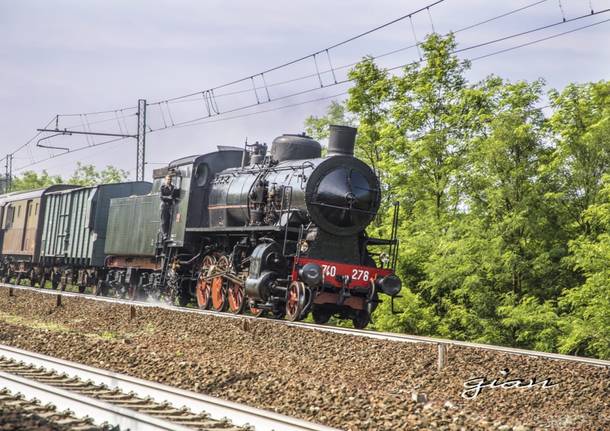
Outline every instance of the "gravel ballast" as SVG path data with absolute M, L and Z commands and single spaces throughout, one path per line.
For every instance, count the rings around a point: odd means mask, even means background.
M 136 307 L 136 318 L 130 319 L 130 306 L 63 296 L 61 307 L 56 307 L 56 297 L 18 290 L 10 297 L 6 288 L 0 288 L 0 343 L 140 377 L 348 430 L 431 429 L 494 429 L 522 431 L 529 429 L 610 429 L 610 370 L 606 368 L 462 347 L 452 347 L 448 352 L 448 364 L 441 372 L 437 371 L 437 351 L 434 345 L 376 340 L 280 325 L 268 320 L 231 319 L 150 307 Z M 513 379 L 541 381 L 548 378 L 553 386 L 547 387 L 484 389 L 474 400 L 463 399 L 464 382 L 478 376 L 501 382 Z

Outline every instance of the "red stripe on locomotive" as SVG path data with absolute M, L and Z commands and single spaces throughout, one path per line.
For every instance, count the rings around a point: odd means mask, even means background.
M 324 278 L 323 284 L 330 285 L 339 288 L 343 287 L 342 277 L 349 277 L 348 289 L 361 288 L 371 288 L 371 282 L 394 273 L 391 269 L 385 268 L 380 268 L 350 264 L 300 257 L 295 262 L 292 273 L 292 280 L 298 280 L 298 270 L 308 263 L 315 263 L 321 267 Z

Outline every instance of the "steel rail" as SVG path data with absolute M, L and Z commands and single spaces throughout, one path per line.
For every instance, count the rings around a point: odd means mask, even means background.
M 525 356 L 537 357 L 547 359 L 565 361 L 610 368 L 610 360 L 605 360 L 579 356 L 529 350 L 525 349 L 470 342 L 398 333 L 380 332 L 314 324 L 303 322 L 292 322 L 284 320 L 266 320 L 277 324 L 319 331 L 390 341 L 399 342 L 424 343 L 429 344 L 471 348 Z M 158 302 L 149 302 L 97 296 L 89 294 L 82 294 L 78 293 L 13 285 L 5 283 L 0 283 L 0 287 L 12 288 L 46 294 L 83 298 L 104 302 L 145 307 L 155 307 L 179 312 L 208 315 L 234 319 L 261 319 L 254 316 L 242 315 L 190 308 L 176 306 Z
M 85 381 L 89 380 L 96 384 L 118 389 L 125 393 L 133 393 L 142 398 L 149 398 L 159 403 L 167 402 L 177 408 L 185 407 L 194 412 L 205 412 L 213 419 L 219 420 L 226 418 L 235 426 L 253 426 L 256 431 L 284 430 L 289 431 L 332 431 L 336 429 L 272 412 L 189 391 L 184 390 L 118 373 L 56 358 L 0 344 L 0 356 L 16 361 L 23 362 L 41 368 L 77 377 L 81 380 Z M 184 429 L 172 422 L 173 429 Z
M 9 373 L 0 371 L 0 387 L 6 387 L 13 393 L 21 393 L 26 399 L 37 399 L 43 404 L 53 404 L 59 411 L 68 409 L 78 418 L 88 417 L 93 418 L 95 423 L 99 425 L 106 423 L 118 426 L 122 429 L 129 429 L 133 431 L 147 431 L 151 430 L 160 431 L 191 431 L 193 430 L 173 423 L 148 416 L 131 410 L 77 394 L 73 392 L 38 382 Z

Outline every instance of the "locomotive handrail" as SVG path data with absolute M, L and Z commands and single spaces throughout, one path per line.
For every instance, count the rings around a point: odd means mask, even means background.
M 287 190 L 289 191 L 288 200 L 288 207 L 286 212 L 287 216 L 286 218 L 284 230 L 283 251 L 283 255 L 286 255 L 286 246 L 288 234 L 288 228 L 290 219 L 292 200 L 292 186 L 285 186 L 283 187 L 280 216 L 280 223 L 282 222 L 282 218 L 285 212 L 284 207 L 284 198 Z
M 368 245 L 393 245 L 397 243 L 397 240 L 395 239 L 372 238 L 371 238 L 368 238 L 365 240 Z
M 368 214 L 374 215 L 377 213 L 376 212 L 365 210 L 360 209 L 352 207 L 346 207 L 324 203 L 313 201 L 309 202 L 313 205 L 317 205 L 322 206 L 339 209 L 344 210 L 348 209 L 351 211 L 355 211 Z
M 397 200 L 393 204 L 394 208 L 392 224 L 392 230 L 391 237 L 394 242 L 390 249 L 391 253 L 391 267 L 395 272 L 397 259 L 399 244 L 397 237 L 399 218 L 399 214 L 400 204 Z

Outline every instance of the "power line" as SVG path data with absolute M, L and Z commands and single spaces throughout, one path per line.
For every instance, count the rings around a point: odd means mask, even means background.
M 193 123 L 174 126 L 177 128 L 196 126 L 212 123 L 228 121 L 281 110 L 316 102 L 336 98 L 341 96 L 348 95 L 347 91 L 340 93 L 300 102 L 269 109 L 227 117 L 211 119 L 204 119 Z M 610 21 L 610 19 L 607 19 L 549 36 L 508 48 L 495 51 L 478 57 L 474 57 L 468 60 L 474 61 L 503 53 L 541 42 L 602 24 Z M 66 153 L 62 153 L 34 163 L 21 167 L 15 170 L 20 170 L 25 168 L 59 156 Z M 93 146 L 99 146 L 125 139 L 126 138 L 119 138 L 99 143 Z M 90 148 L 92 146 L 82 146 L 70 152 L 75 152 Z M 536 109 L 541 110 L 550 107 L 549 104 Z M 167 129 L 156 129 L 154 132 L 162 131 Z M 420 63 L 420 61 L 416 61 L 409 64 L 415 64 Z M 403 65 L 388 70 L 404 67 Z
M 262 87 L 254 85 L 252 89 L 242 90 L 219 94 L 214 94 L 209 97 L 217 98 L 246 93 L 266 89 L 268 97 L 267 103 L 271 101 L 268 90 L 270 88 L 317 76 L 319 77 L 324 74 L 332 73 L 336 84 L 344 82 L 338 82 L 335 76 L 335 71 L 346 69 L 357 64 L 356 62 L 337 67 L 333 69 L 329 54 L 328 59 L 331 68 L 323 71 L 295 78 L 274 83 L 267 85 L 264 78 L 264 74 L 295 63 L 324 52 L 328 54 L 328 50 L 340 46 L 406 19 L 412 19 L 413 16 L 425 10 L 427 11 L 434 32 L 430 8 L 440 3 L 445 0 L 439 0 L 417 10 L 404 15 L 352 37 L 311 54 L 269 69 L 258 74 L 216 87 L 212 90 L 222 88 L 260 75 L 266 87 Z M 136 114 L 127 115 L 123 114 L 125 110 L 132 110 L 138 107 L 134 107 L 120 108 L 111 110 L 99 111 L 77 114 L 56 114 L 55 120 L 57 125 L 60 117 L 80 117 L 82 123 L 82 119 L 89 115 L 108 114 L 114 114 L 114 118 L 111 118 L 87 123 L 88 127 L 92 124 L 99 124 L 107 122 L 117 121 L 121 133 L 125 133 L 121 124 L 121 118 L 123 120 L 123 124 L 126 130 L 127 126 L 125 119 Z M 465 31 L 476 27 L 530 8 L 547 1 L 548 0 L 539 0 L 534 2 L 507 12 L 456 30 L 454 33 Z M 190 95 L 165 100 L 167 113 L 171 116 L 171 110 L 168 104 L 168 100 L 173 103 L 197 101 L 201 103 L 201 99 L 188 99 L 186 98 L 201 94 L 201 91 Z M 418 46 L 417 39 L 415 44 L 377 55 L 375 58 L 380 58 L 395 54 Z M 79 127 L 86 131 L 86 127 L 84 123 L 63 127 L 67 128 Z M 40 134 L 39 132 L 36 136 L 13 152 L 12 155 L 27 145 Z M 260 104 L 257 93 L 257 103 L 240 107 L 244 109 Z M 162 108 L 161 113 L 165 127 L 167 127 Z M 223 112 L 224 114 L 234 112 L 236 109 Z M 152 103 L 160 105 L 164 101 Z M 172 126 L 176 126 L 176 123 L 172 120 Z M 195 119 L 188 122 L 197 121 L 200 119 Z M 296 93 L 288 97 L 299 95 Z M 286 97 L 275 99 L 276 100 L 281 100 Z M 121 112 L 121 117 L 118 116 L 118 112 Z M 221 114 L 218 111 L 216 115 Z M 208 114 L 212 113 L 208 110 Z
M 599 11 L 585 14 L 569 19 L 565 19 L 565 18 L 560 21 L 550 24 L 525 31 L 507 36 L 484 42 L 460 49 L 454 51 L 457 53 L 469 50 L 478 48 L 499 42 L 547 29 L 572 22 L 585 18 L 609 12 L 610 8 L 608 8 Z
M 470 59 L 470 61 L 475 61 L 489 57 L 495 55 L 507 52 L 524 47 L 529 46 L 534 44 L 552 39 L 568 34 L 588 28 L 602 24 L 610 21 L 610 19 L 607 19 L 600 21 L 563 32 L 532 41 L 520 44 L 515 46 L 500 50 L 487 54 L 476 57 Z
M 302 75 L 298 77 L 276 82 L 270 83 L 265 86 L 258 86 L 251 88 L 222 93 L 215 93 L 214 96 L 217 100 L 224 97 L 248 93 L 254 91 L 263 90 L 266 88 L 271 88 L 307 79 L 316 77 L 319 73 L 309 73 L 311 74 Z M 537 1 L 492 17 L 458 29 L 451 32 L 455 34 L 475 28 L 480 26 L 525 10 L 546 2 L 549 0 L 537 0 Z M 402 47 L 373 56 L 376 59 L 382 58 L 420 46 L 421 42 Z M 335 67 L 321 71 L 319 74 L 322 75 L 330 73 L 354 66 L 360 62 L 354 62 L 344 65 Z M 168 100 L 172 103 L 196 102 L 201 103 L 201 98 L 193 99 L 184 98 L 180 100 Z M 199 96 L 201 92 L 191 94 L 191 96 Z M 446 32 L 444 36 L 449 35 Z
M 336 98 L 347 94 L 349 92 L 345 91 L 340 93 L 300 102 L 262 110 L 258 110 L 253 112 L 235 115 L 233 116 L 218 118 L 206 119 L 196 123 L 185 124 L 176 126 L 175 128 L 180 128 L 196 126 L 204 124 L 234 120 L 261 114 L 283 110 L 307 104 Z M 168 129 L 158 129 L 153 131 L 156 132 L 163 131 Z
M 27 146 L 37 138 L 43 132 L 37 132 L 34 136 L 27 141 L 9 154 L 10 156 L 14 156 L 13 155 Z M 55 120 L 54 116 L 46 125 L 45 127 L 47 127 L 55 121 Z M 6 156 L 5 155 L 0 161 L 6 160 Z
M 85 115 L 98 115 L 102 114 L 113 113 L 117 111 L 136 110 L 137 110 L 137 106 L 132 106 L 128 107 L 125 107 L 107 110 L 101 111 L 97 111 L 80 113 L 58 114 L 56 114 L 60 117 L 71 117 Z
M 352 80 L 347 78 L 342 80 L 334 82 L 322 87 L 311 88 L 288 94 L 265 101 L 259 101 L 220 112 L 211 115 L 209 110 L 208 115 L 204 115 L 187 120 L 176 122 L 172 121 L 172 124 L 168 124 L 163 117 L 164 122 L 163 126 L 150 130 L 154 131 L 172 128 L 183 125 L 196 122 L 215 116 L 236 112 L 274 101 L 278 101 L 316 91 L 322 88 L 327 88 L 346 83 Z M 584 18 L 606 13 L 610 11 L 610 9 L 605 9 L 593 13 L 589 13 L 567 20 L 553 23 L 498 38 L 466 47 L 457 49 L 452 52 L 457 54 L 515 38 L 533 33 L 561 25 L 567 24 Z M 405 66 L 408 64 L 418 64 L 421 60 L 389 68 L 389 70 L 394 70 Z M 373 61 L 381 56 L 372 56 Z M 160 104 L 159 107 L 162 115 L 164 114 Z M 171 113 L 168 103 L 166 109 Z
M 150 132 L 154 132 L 173 128 L 177 128 L 214 122 L 226 121 L 279 110 L 286 109 L 299 105 L 332 98 L 348 93 L 344 92 L 337 95 L 329 96 L 311 100 L 260 111 L 211 120 L 209 117 L 201 117 L 177 123 L 173 121 L 171 126 L 154 129 L 150 129 Z M 600 14 L 607 13 L 610 9 L 605 9 L 597 12 L 594 12 L 567 20 L 539 27 L 500 38 L 473 45 L 465 48 L 454 50 L 453 53 L 458 53 L 474 49 L 507 40 L 578 20 L 586 17 Z M 513 47 L 500 50 L 470 59 L 473 61 L 516 49 L 591 27 L 610 21 L 610 19 L 594 23 L 551 36 L 521 44 Z M 473 28 L 476 25 L 481 25 L 515 12 L 527 8 L 532 7 L 545 1 L 541 0 L 530 4 L 523 7 L 458 30 L 462 31 Z M 314 88 L 286 95 L 263 103 L 269 103 L 309 93 L 321 89 L 319 88 Z M 124 138 L 101 142 L 94 145 L 82 146 L 69 152 L 81 151 L 85 149 L 118 141 Z M 262 103 L 257 103 L 238 108 L 218 114 L 223 115 L 229 113 L 251 108 L 257 106 Z M 68 153 L 60 153 L 39 161 L 17 168 L 19 170 Z M 347 83 L 352 80 L 347 79 L 322 87 L 324 88 Z M 387 69 L 388 70 L 393 70 L 404 67 L 408 64 L 417 64 L 421 61 L 415 61 L 410 63 L 404 64 Z M 375 59 L 389 54 L 385 53 L 372 58 Z M 335 69 L 344 68 L 350 66 L 341 66 Z M 24 144 L 21 148 L 28 144 Z
M 291 104 L 259 111 L 220 118 L 207 119 L 201 122 L 176 126 L 175 128 L 180 128 L 196 126 L 203 124 L 227 121 L 248 117 L 261 114 L 283 110 L 307 104 L 336 98 L 347 94 L 349 92 L 345 91 L 340 93 Z M 112 139 L 92 145 L 84 145 L 68 152 L 56 154 L 45 159 L 28 164 L 15 169 L 16 170 L 21 170 L 32 166 L 64 155 L 69 153 L 73 153 L 116 142 L 126 139 L 122 137 L 120 138 Z M 164 163 L 150 162 L 145 162 L 148 164 L 162 164 Z M 156 132 L 163 131 L 168 129 L 158 129 L 153 131 Z
M 412 18 L 415 15 L 425 11 L 429 13 L 431 8 L 445 1 L 446 0 L 437 0 L 421 8 L 370 29 L 322 49 L 312 53 L 265 70 L 212 88 L 208 90 L 215 90 L 246 81 L 251 79 L 294 64 L 307 59 L 327 52 L 332 49 L 336 48 L 385 28 L 403 20 Z M 83 115 L 96 115 L 113 113 L 120 110 L 136 110 L 138 106 L 125 107 L 107 110 L 81 113 L 58 114 L 59 117 L 75 117 Z M 159 104 L 200 94 L 203 91 L 198 91 L 193 93 L 185 95 L 150 103 L 149 105 Z
M 87 126 L 99 124 L 109 122 L 113 122 L 118 120 L 123 119 L 129 118 L 137 116 L 137 112 L 132 114 L 117 116 L 101 120 L 91 121 L 87 123 Z M 71 129 L 73 128 L 84 127 L 82 123 L 75 123 L 66 126 L 62 124 L 63 128 Z M 109 111 L 112 113 L 117 113 L 121 110 L 117 110 L 115 111 Z M 82 114 L 81 116 L 87 116 L 91 114 Z
M 485 20 L 459 29 L 452 32 L 455 34 L 486 24 L 513 14 L 530 8 L 546 2 L 548 0 L 539 0 L 521 7 L 493 17 Z
M 332 63 L 329 51 L 380 30 L 406 19 L 412 19 L 413 16 L 425 11 L 430 15 L 430 8 L 431 8 L 445 1 L 446 0 L 437 0 L 421 8 L 387 22 L 375 27 L 310 54 L 287 62 L 252 75 L 209 89 L 148 104 L 146 105 L 158 105 L 200 94 L 209 94 L 210 102 L 213 105 L 215 99 L 214 90 L 250 80 L 254 83 L 254 77 L 260 77 L 265 83 L 265 74 L 294 64 L 312 57 L 317 66 L 316 56 L 325 53 L 328 59 L 329 66 L 333 64 Z M 107 110 L 82 113 L 57 114 L 55 117 L 56 125 L 60 117 L 79 117 L 82 119 L 89 115 L 113 114 L 119 111 L 134 110 L 138 108 L 135 106 Z M 173 127 L 175 124 L 168 104 L 167 111 Z M 92 123 L 83 124 L 78 127 L 82 127 L 85 132 Z M 11 153 L 12 155 L 30 143 L 30 141 Z M 96 122 L 114 121 L 113 119 Z M 254 85 L 254 90 L 256 93 L 256 85 Z M 164 111 L 161 111 L 162 116 Z
M 19 167 L 14 169 L 15 171 L 19 171 L 27 168 L 64 155 L 79 152 L 88 149 L 101 146 L 126 139 L 126 137 L 119 137 L 90 145 L 86 145 L 69 150 L 62 153 L 58 153 L 47 157 L 41 160 L 36 161 Z
M 184 95 L 149 103 L 149 105 L 160 104 L 199 95 L 206 92 L 212 92 L 216 90 L 242 82 L 246 82 L 255 78 L 308 59 L 313 59 L 320 54 L 327 53 L 333 49 L 358 39 L 406 19 L 412 19 L 412 17 L 424 11 L 428 11 L 433 7 L 445 1 L 446 0 L 436 0 L 428 5 L 368 30 L 322 49 L 309 54 L 262 71 L 218 86 L 207 89 L 194 92 Z
M 334 95 L 322 97 L 314 99 L 283 106 L 233 116 L 214 119 L 207 119 L 203 118 L 196 122 L 191 122 L 188 124 L 177 125 L 172 128 L 180 128 L 218 122 L 227 121 L 280 110 L 311 103 L 334 98 L 348 94 L 346 91 Z M 610 21 L 610 19 L 607 19 L 579 27 L 563 32 L 524 43 L 508 48 L 499 50 L 480 56 L 467 59 L 470 61 L 475 61 L 538 43 L 572 33 L 602 24 Z M 415 61 L 410 63 L 388 68 L 389 71 L 404 67 L 410 64 L 418 64 L 422 61 Z M 550 107 L 548 105 L 537 108 L 541 110 Z M 165 128 L 152 130 L 155 132 L 166 130 Z M 451 53 L 456 53 L 466 50 L 455 50 Z M 602 13 L 610 11 L 609 9 L 597 13 Z M 514 36 L 521 35 L 524 33 L 519 33 Z M 505 37 L 500 40 L 506 40 Z M 474 47 L 470 47 L 469 49 L 474 49 Z M 349 81 L 345 81 L 341 83 L 346 83 Z

